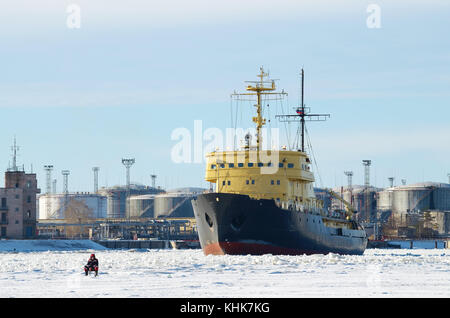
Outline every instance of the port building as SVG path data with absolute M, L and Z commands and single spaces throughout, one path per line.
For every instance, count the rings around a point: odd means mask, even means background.
M 5 172 L 5 187 L 0 189 L 0 238 L 5 239 L 21 239 L 34 238 L 36 235 L 36 220 L 37 214 L 36 201 L 36 197 L 40 190 L 37 186 L 36 174 L 32 173 L 25 173 L 24 169 L 20 169 L 15 165 Z

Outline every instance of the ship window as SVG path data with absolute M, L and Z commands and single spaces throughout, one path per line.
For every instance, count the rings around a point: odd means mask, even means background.
M 254 185 L 255 184 L 255 180 L 252 180 L 252 184 Z
M 280 180 L 277 180 L 277 185 L 280 185 Z
M 211 167 L 211 169 L 215 169 L 216 167 L 216 165 L 212 164 Z
M 271 185 L 274 185 L 274 180 L 271 180 Z
M 246 180 L 246 184 L 248 185 L 249 184 L 249 180 Z
M 242 163 L 238 163 L 238 167 L 243 167 L 245 165 Z
M 279 163 L 279 167 L 281 168 L 285 165 L 283 163 Z
M 224 168 L 225 166 L 225 164 L 220 164 L 220 168 Z
M 229 168 L 233 168 L 234 167 L 234 163 L 230 163 L 229 166 Z
M 226 182 L 228 183 L 229 186 L 231 183 L 231 181 Z
M 270 161 L 267 165 L 268 167 L 272 167 L 273 165 Z
M 252 163 L 248 163 L 248 167 L 253 167 L 254 164 Z
M 223 185 L 225 185 L 225 181 L 223 181 Z
M 263 163 L 259 162 L 258 165 L 258 167 L 262 167 L 265 165 Z
M 294 164 L 292 163 L 288 163 L 288 168 L 293 168 L 294 166 Z

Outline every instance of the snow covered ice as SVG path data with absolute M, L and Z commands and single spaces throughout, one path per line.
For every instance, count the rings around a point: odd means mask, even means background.
M 450 250 L 440 249 L 399 249 L 393 250 L 369 249 L 361 256 L 324 255 L 284 256 L 265 255 L 261 256 L 205 256 L 201 250 L 113 250 L 89 248 L 100 245 L 85 246 L 78 250 L 61 248 L 48 251 L 27 251 L 26 247 L 17 246 L 16 250 L 0 247 L 0 297 L 180 297 L 184 298 L 195 297 L 282 297 L 286 298 L 297 297 L 450 297 Z M 83 268 L 91 253 L 95 253 L 100 263 L 99 277 L 84 276 Z

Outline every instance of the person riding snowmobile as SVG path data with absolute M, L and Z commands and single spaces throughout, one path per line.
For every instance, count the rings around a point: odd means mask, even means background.
M 84 267 L 85 273 L 86 277 L 87 276 L 89 271 L 95 271 L 95 276 L 99 275 L 98 274 L 98 260 L 99 259 L 95 258 L 95 254 L 91 254 L 91 255 L 86 266 Z

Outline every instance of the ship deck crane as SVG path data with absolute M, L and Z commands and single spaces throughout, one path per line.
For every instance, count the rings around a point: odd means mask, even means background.
M 345 205 L 346 209 L 346 213 L 347 219 L 351 220 L 354 214 L 357 213 L 356 211 L 349 202 L 348 202 L 338 194 L 332 190 L 330 189 L 326 189 L 324 190 L 340 201 Z

